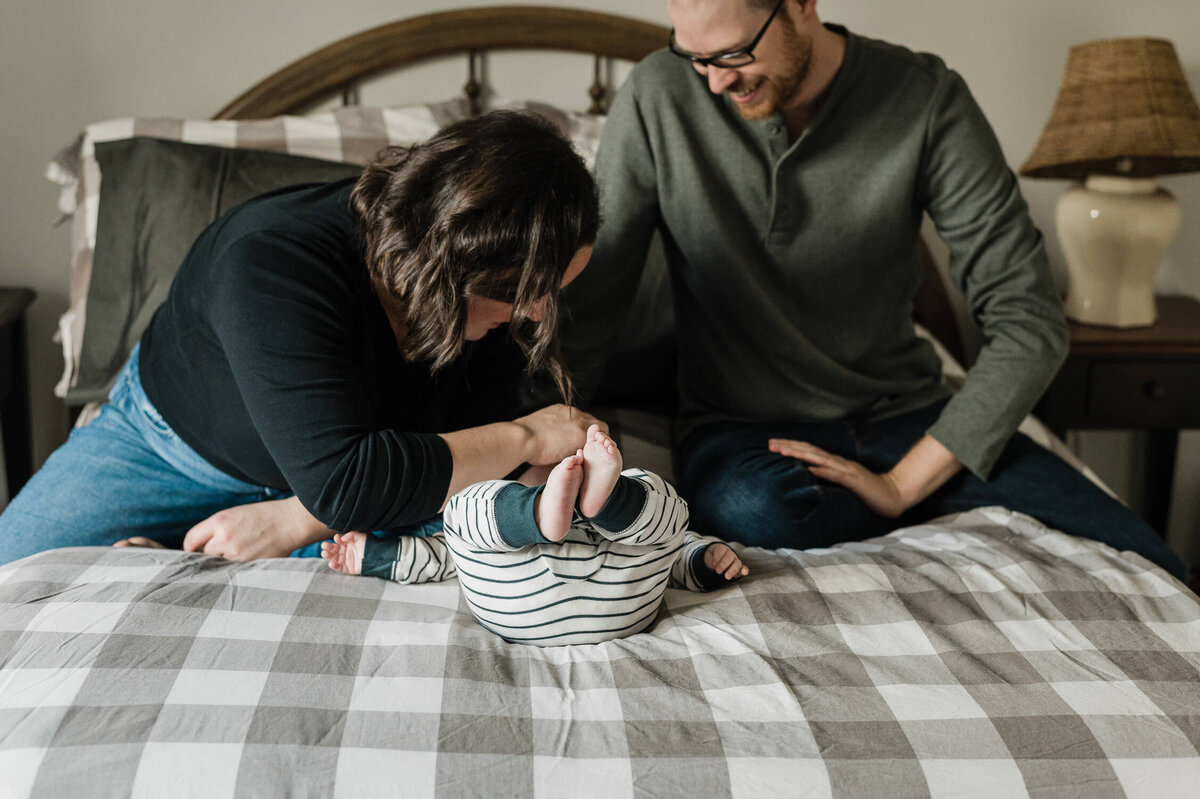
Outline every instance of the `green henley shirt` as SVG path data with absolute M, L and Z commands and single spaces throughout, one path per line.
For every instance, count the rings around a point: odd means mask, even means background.
M 922 214 L 927 212 L 950 250 L 949 270 L 986 342 L 962 387 L 929 431 L 975 474 L 987 478 L 1005 443 L 1051 381 L 1066 351 L 1066 328 L 1043 245 L 993 132 L 960 76 L 935 57 L 831 28 L 847 38 L 846 57 L 814 122 L 790 145 L 783 118 L 746 121 L 684 61 L 660 50 L 637 65 L 613 102 L 597 159 L 603 221 L 591 263 L 569 293 L 566 351 L 586 392 L 617 332 L 612 309 L 629 309 L 655 227 L 663 233 L 679 349 L 679 437 L 711 421 L 814 421 L 881 418 L 923 406 L 947 395 L 934 349 L 914 332 L 911 305 L 922 275 L 917 247 Z

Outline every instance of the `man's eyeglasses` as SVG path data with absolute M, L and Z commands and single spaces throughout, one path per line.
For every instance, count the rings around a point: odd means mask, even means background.
M 675 55 L 700 66 L 727 69 L 743 67 L 753 62 L 755 58 L 753 52 L 784 4 L 785 0 L 779 0 L 765 23 L 752 40 L 746 47 L 729 52 L 707 57 L 699 56 L 679 48 L 675 40 L 675 30 L 671 29 L 669 40 L 669 49 Z

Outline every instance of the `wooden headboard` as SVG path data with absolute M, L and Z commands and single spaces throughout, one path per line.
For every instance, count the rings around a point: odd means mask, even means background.
M 334 42 L 290 64 L 251 87 L 216 114 L 217 119 L 251 119 L 306 112 L 318 104 L 340 96 L 344 104 L 357 104 L 358 88 L 367 81 L 416 64 L 448 56 L 466 56 L 468 71 L 464 92 L 474 111 L 480 108 L 479 60 L 490 50 L 546 50 L 594 55 L 593 83 L 586 89 L 591 112 L 601 114 L 614 87 L 608 86 L 606 63 L 614 59 L 635 62 L 667 44 L 669 29 L 647 22 L 612 14 L 545 6 L 499 6 L 446 11 L 418 16 L 372 28 Z M 925 275 L 914 304 L 914 319 L 926 327 L 959 361 L 963 360 L 964 348 L 946 286 L 923 240 L 919 247 Z
M 263 118 L 285 113 L 298 113 L 338 95 L 352 100 L 360 83 L 417 63 L 445 56 L 467 55 L 470 72 L 465 90 L 470 101 L 478 102 L 480 89 L 476 68 L 477 58 L 485 52 L 501 50 L 545 50 L 591 54 L 596 58 L 595 81 L 589 90 L 596 113 L 603 109 L 603 61 L 614 59 L 636 62 L 667 43 L 668 29 L 651 23 L 611 14 L 543 6 L 502 6 L 448 11 L 413 17 L 373 28 L 337 41 L 290 64 L 249 89 L 215 115 L 217 119 Z

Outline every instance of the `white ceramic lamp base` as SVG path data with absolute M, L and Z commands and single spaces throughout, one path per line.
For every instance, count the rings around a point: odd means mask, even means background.
M 1155 323 L 1154 281 L 1157 270 L 1167 247 L 1180 229 L 1181 214 L 1178 204 L 1167 191 L 1158 187 L 1154 180 L 1093 175 L 1083 184 L 1068 189 L 1058 202 L 1056 219 L 1059 236 L 1066 257 L 1069 281 L 1064 313 L 1071 319 L 1087 324 L 1124 328 L 1149 326 Z

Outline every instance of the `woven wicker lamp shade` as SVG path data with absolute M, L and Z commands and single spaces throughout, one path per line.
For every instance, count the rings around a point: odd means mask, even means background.
M 1154 181 L 1161 174 L 1200 171 L 1200 109 L 1189 89 L 1173 45 L 1165 39 L 1127 38 L 1086 43 L 1072 48 L 1054 108 L 1035 149 L 1020 171 L 1023 176 L 1079 180 L 1061 195 L 1056 210 L 1056 223 L 1070 281 L 1064 305 L 1066 315 L 1080 323 L 1124 328 L 1154 325 L 1157 315 L 1154 286 L 1158 266 L 1181 225 L 1181 209 L 1172 195 Z
M 1055 105 L 1037 146 L 1020 170 L 1021 176 L 1083 179 L 1090 175 L 1117 175 L 1127 177 L 1145 177 L 1200 170 L 1200 110 L 1190 90 L 1171 41 L 1151 38 L 1124 38 L 1086 43 L 1071 48 L 1066 69 Z

